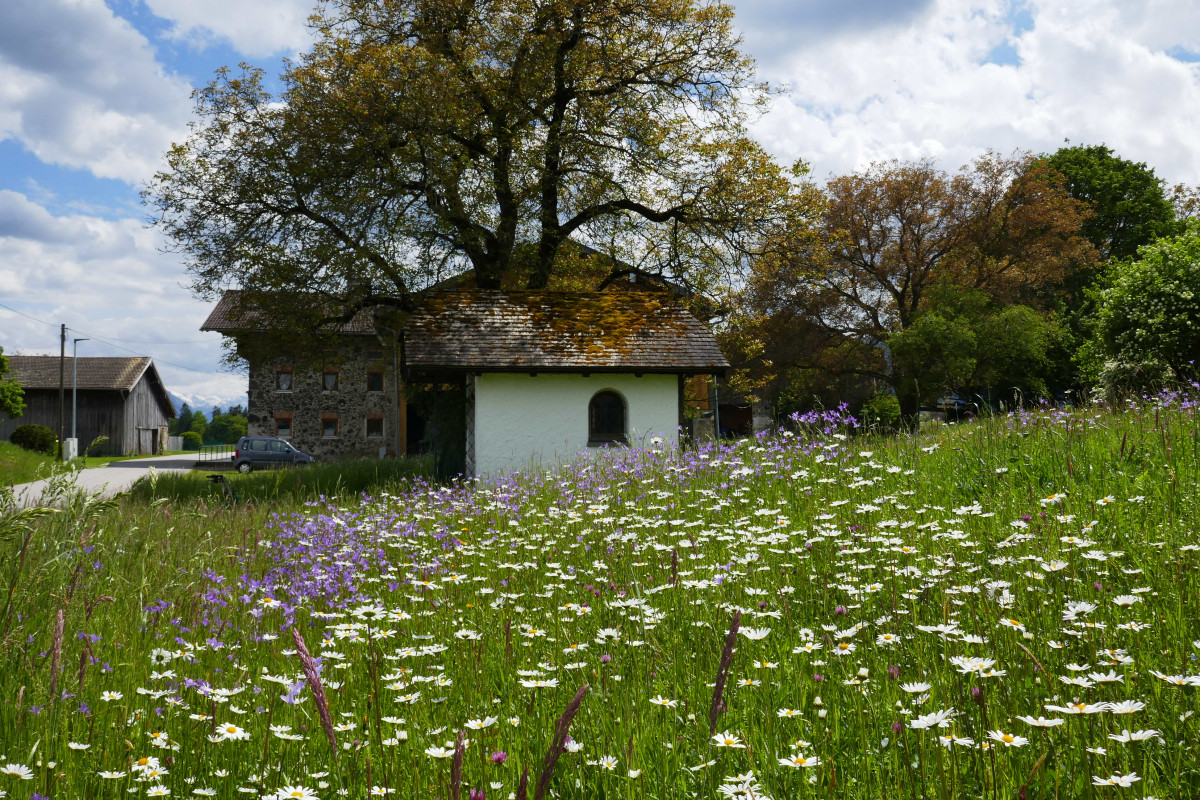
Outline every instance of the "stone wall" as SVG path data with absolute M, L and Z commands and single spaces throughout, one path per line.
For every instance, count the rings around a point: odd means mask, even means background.
M 239 348 L 249 363 L 248 434 L 276 436 L 279 418 L 290 414 L 291 432 L 286 438 L 299 449 L 321 460 L 336 460 L 358 457 L 379 457 L 381 448 L 392 449 L 397 415 L 392 349 L 373 336 L 363 335 L 331 340 L 317 353 L 303 354 L 251 355 Z M 381 435 L 368 437 L 368 421 L 371 417 L 381 422 Z M 371 372 L 381 375 L 381 391 L 368 390 L 368 379 Z M 281 372 L 290 373 L 290 389 L 280 389 L 277 376 Z M 337 376 L 335 389 L 328 391 L 323 383 L 326 372 Z M 335 421 L 335 435 L 327 435 L 327 421 Z

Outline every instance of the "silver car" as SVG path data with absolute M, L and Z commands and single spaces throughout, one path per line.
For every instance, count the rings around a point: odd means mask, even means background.
M 235 453 L 231 458 L 235 468 L 242 473 L 248 473 L 255 469 L 310 464 L 315 460 L 312 456 L 299 450 L 286 440 L 276 437 L 246 436 L 239 439 Z

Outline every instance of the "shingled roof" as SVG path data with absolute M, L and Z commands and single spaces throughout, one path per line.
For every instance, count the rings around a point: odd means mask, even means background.
M 201 331 L 214 331 L 226 334 L 259 331 L 277 328 L 278 324 L 272 324 L 267 315 L 254 309 L 241 291 L 232 290 L 224 293 L 217 305 L 212 311 L 201 327 Z M 375 334 L 376 330 L 372 315 L 372 309 L 368 308 L 359 311 L 349 322 L 336 326 L 330 326 L 330 330 L 340 333 L 357 334 Z
M 77 387 L 81 390 L 99 390 L 130 391 L 146 375 L 165 412 L 171 417 L 175 416 L 174 406 L 150 357 L 86 357 L 78 359 Z M 8 359 L 12 377 L 24 390 L 58 389 L 60 384 L 60 357 L 56 355 L 44 355 L 32 356 L 10 355 Z M 74 358 L 61 358 L 67 389 L 71 388 L 75 381 Z
M 602 372 L 723 373 L 729 366 L 710 331 L 667 295 L 617 292 L 597 293 L 511 292 L 475 290 L 432 294 L 405 326 L 405 366 L 412 371 Z

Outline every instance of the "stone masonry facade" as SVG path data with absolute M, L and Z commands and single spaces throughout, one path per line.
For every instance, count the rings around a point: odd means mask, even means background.
M 337 460 L 359 457 L 379 457 L 384 449 L 390 451 L 395 440 L 394 427 L 398 419 L 392 351 L 373 336 L 344 336 L 327 344 L 317 353 L 306 354 L 302 360 L 283 354 L 272 356 L 257 355 L 249 360 L 248 431 L 250 435 L 280 436 L 287 439 L 297 448 L 321 460 Z

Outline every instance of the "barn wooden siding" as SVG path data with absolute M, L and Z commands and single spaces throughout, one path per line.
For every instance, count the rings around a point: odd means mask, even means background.
M 125 399 L 124 407 L 123 444 L 125 453 L 156 454 L 161 452 L 165 442 L 168 419 L 152 389 L 147 374 L 143 375 Z
M 102 447 L 96 449 L 92 454 L 124 454 L 124 440 L 123 393 L 119 391 L 79 390 L 76 428 L 81 450 L 99 436 L 106 436 L 110 440 Z M 25 424 L 37 424 L 49 426 L 57 435 L 59 418 L 59 398 L 57 390 L 25 389 L 26 408 L 22 417 L 12 420 L 6 420 L 0 427 L 0 437 L 6 441 L 17 426 Z M 65 392 L 64 437 L 70 437 L 72 415 L 70 386 Z
M 161 452 L 161 436 L 168 422 L 168 418 L 150 386 L 150 382 L 144 375 L 128 394 L 121 390 L 79 390 L 76 431 L 81 451 L 99 436 L 107 436 L 108 442 L 91 452 L 95 455 L 122 455 L 132 453 L 147 454 Z M 24 424 L 39 424 L 48 426 L 57 433 L 59 417 L 58 390 L 25 389 L 26 410 L 22 417 L 0 423 L 0 439 L 6 441 L 17 426 Z M 68 385 L 65 395 L 64 438 L 71 434 L 71 391 Z

